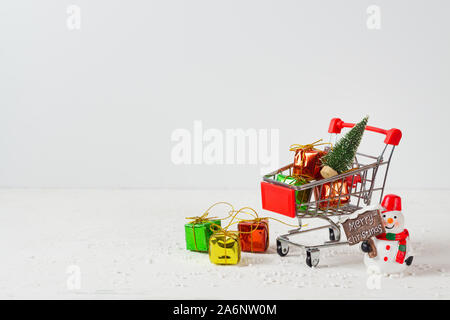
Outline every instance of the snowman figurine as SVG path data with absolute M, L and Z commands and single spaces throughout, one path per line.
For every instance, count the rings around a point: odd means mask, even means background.
M 382 201 L 382 219 L 386 232 L 377 236 L 372 240 L 375 245 L 376 252 L 375 251 L 368 241 L 364 241 L 361 246 L 362 251 L 366 253 L 364 260 L 368 273 L 372 273 L 388 275 L 401 273 L 413 262 L 413 257 L 408 254 L 410 250 L 408 230 L 404 228 L 404 217 L 401 211 L 401 198 L 393 194 L 387 194 Z M 375 256 L 375 252 L 376 256 L 372 258 L 370 256 Z

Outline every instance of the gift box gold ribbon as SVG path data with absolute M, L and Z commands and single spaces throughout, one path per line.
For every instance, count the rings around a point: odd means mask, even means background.
M 191 223 L 191 229 L 193 234 L 194 244 L 197 251 L 198 251 L 197 241 L 195 231 L 195 225 L 211 221 L 212 220 L 223 220 L 228 218 L 233 214 L 231 213 L 235 212 L 233 205 L 227 202 L 216 202 L 207 209 L 201 216 L 187 217 L 185 218 L 193 221 L 189 222 L 190 225 Z M 214 207 L 221 204 L 225 204 L 231 207 L 231 209 L 228 216 L 223 218 L 219 219 L 216 217 L 208 217 L 209 213 L 210 210 Z
M 270 220 L 268 219 L 274 220 L 288 226 L 295 227 L 299 227 L 299 226 L 286 223 L 278 219 L 270 217 L 259 217 L 259 216 L 256 210 L 250 207 L 244 207 L 234 212 L 234 213 L 230 222 L 227 226 L 223 228 L 220 226 L 213 224 L 210 225 L 210 229 L 214 232 L 216 232 L 219 230 L 224 233 L 225 236 L 234 236 L 241 233 L 244 234 L 251 234 L 251 252 L 253 252 L 253 233 L 259 226 L 262 220 Z M 249 231 L 243 232 L 245 231 L 228 231 L 228 228 L 232 225 L 240 222 L 255 222 L 256 226 Z M 253 217 L 252 219 L 242 219 L 237 217 L 239 213 L 244 213 L 249 215 Z M 238 222 L 232 222 L 237 218 Z M 308 225 L 306 224 L 301 226 L 304 227 Z
M 295 144 L 291 145 L 289 151 L 296 151 L 300 149 L 307 150 L 316 149 L 315 147 L 328 144 L 332 146 L 333 145 L 329 142 L 320 142 L 324 139 L 320 139 L 312 143 L 304 145 L 299 144 Z
M 306 161 L 306 152 L 309 151 L 314 150 L 321 151 L 316 148 L 317 147 L 321 145 L 330 145 L 332 149 L 332 144 L 329 142 L 320 142 L 323 140 L 321 139 L 318 140 L 312 143 L 303 145 L 299 144 L 295 144 L 291 145 L 289 150 L 297 152 L 299 150 L 303 150 L 300 155 L 301 155 L 301 161 L 300 163 L 304 165 Z M 307 178 L 307 179 L 312 180 L 316 177 L 304 174 L 300 174 L 302 175 Z M 295 167 L 295 162 L 294 165 Z
M 255 231 L 259 226 L 262 220 L 274 220 L 288 226 L 293 227 L 298 227 L 300 226 L 289 224 L 287 223 L 278 219 L 271 217 L 258 217 L 258 213 L 252 208 L 250 207 L 246 207 L 241 209 L 249 210 L 253 212 L 254 215 L 255 213 L 255 218 L 253 219 L 248 220 L 244 219 L 240 219 L 240 222 L 249 222 L 253 223 L 253 221 L 256 225 L 256 227 L 255 228 L 248 232 L 239 232 L 242 233 L 250 233 L 251 237 L 251 252 L 253 252 L 253 231 Z M 306 224 L 305 224 L 300 227 L 305 227 L 308 225 Z

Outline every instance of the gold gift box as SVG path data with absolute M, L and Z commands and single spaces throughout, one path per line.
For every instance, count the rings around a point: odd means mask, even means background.
M 239 236 L 238 232 L 228 231 L 225 233 L 220 231 L 212 234 L 210 238 L 209 249 L 209 257 L 211 262 L 215 264 L 225 264 L 229 265 L 236 264 L 240 261 L 241 254 L 241 250 Z

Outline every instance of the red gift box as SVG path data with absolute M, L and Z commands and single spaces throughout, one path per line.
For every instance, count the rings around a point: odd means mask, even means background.
M 268 218 L 260 218 L 253 220 L 248 220 L 239 222 L 238 227 L 240 238 L 241 251 L 245 252 L 265 252 L 269 245 L 269 237 Z
M 321 159 L 324 155 L 328 153 L 328 149 L 322 150 L 316 149 L 316 146 L 330 144 L 328 143 L 322 143 L 320 139 L 310 144 L 304 145 L 295 144 L 290 146 L 290 151 L 295 151 L 294 161 L 293 166 L 293 176 L 301 176 L 310 180 L 315 179 L 321 179 L 320 171 L 322 166 Z
M 321 150 L 315 149 L 299 149 L 295 151 L 294 162 L 293 175 L 302 176 L 307 177 L 311 179 L 320 179 L 321 162 L 320 159 L 327 153 Z
M 336 181 L 324 184 L 322 187 L 315 187 L 314 192 L 316 200 L 320 200 L 319 205 L 319 209 L 334 208 L 347 204 L 350 200 L 349 189 L 347 180 L 341 180 Z

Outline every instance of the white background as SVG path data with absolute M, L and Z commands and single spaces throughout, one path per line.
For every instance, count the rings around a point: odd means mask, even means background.
M 450 295 L 450 263 L 448 221 L 450 170 L 446 169 L 449 156 L 447 127 L 450 101 L 450 26 L 448 1 L 395 1 L 201 0 L 116 1 L 108 0 L 14 0 L 0 4 L 0 212 L 0 250 L 7 259 L 0 266 L 0 298 L 147 298 L 356 299 L 376 298 L 387 299 L 448 299 Z M 349 122 L 357 122 L 368 113 L 371 125 L 388 129 L 394 127 L 403 130 L 403 138 L 393 157 L 386 192 L 400 194 L 415 260 L 402 278 L 382 278 L 379 291 L 368 287 L 363 255 L 357 246 L 341 246 L 321 250 L 319 267 L 311 269 L 305 265 L 305 250 L 291 246 L 289 255 L 282 259 L 276 252 L 276 237 L 293 227 L 270 221 L 270 246 L 266 254 L 243 253 L 239 265 L 221 266 L 210 263 L 208 254 L 186 251 L 184 229 L 185 217 L 201 215 L 215 201 L 229 201 L 237 208 L 250 205 L 262 216 L 277 217 L 292 225 L 298 222 L 260 209 L 260 165 L 174 165 L 171 160 L 172 133 L 181 127 L 192 132 L 194 121 L 201 120 L 204 129 L 279 129 L 279 165 L 292 161 L 289 144 L 306 144 L 327 136 L 328 121 L 335 116 Z M 374 154 L 381 152 L 383 137 L 366 134 L 360 151 Z M 81 7 L 81 30 L 67 29 L 67 7 L 72 4 Z M 367 8 L 375 3 L 381 10 L 381 30 L 367 29 Z M 320 244 L 329 239 L 328 229 L 295 238 L 301 244 Z M 72 265 L 80 270 L 81 287 L 74 289 L 68 285 Z M 320 224 L 320 219 L 304 219 L 308 229 Z M 224 209 L 218 208 L 210 215 L 224 217 Z
M 447 188 L 450 172 L 444 168 L 450 152 L 447 147 L 450 94 L 450 26 L 448 1 L 274 1 L 258 0 L 198 1 L 105 1 L 3 1 L 0 13 L 0 187 L 78 187 L 225 188 L 255 188 L 261 178 L 258 165 L 174 165 L 171 161 L 171 133 L 178 128 L 192 129 L 194 120 L 201 120 L 205 128 L 280 129 L 280 164 L 291 162 L 290 143 L 310 143 L 318 138 L 325 138 L 329 120 L 336 116 L 353 123 L 369 113 L 371 125 L 387 128 L 396 127 L 403 131 L 404 137 L 394 157 L 388 184 L 389 188 Z M 66 7 L 76 3 L 81 9 L 81 30 L 68 30 Z M 381 8 L 381 30 L 368 30 L 366 8 L 373 3 Z M 382 144 L 382 137 L 369 145 L 370 153 L 377 153 Z

